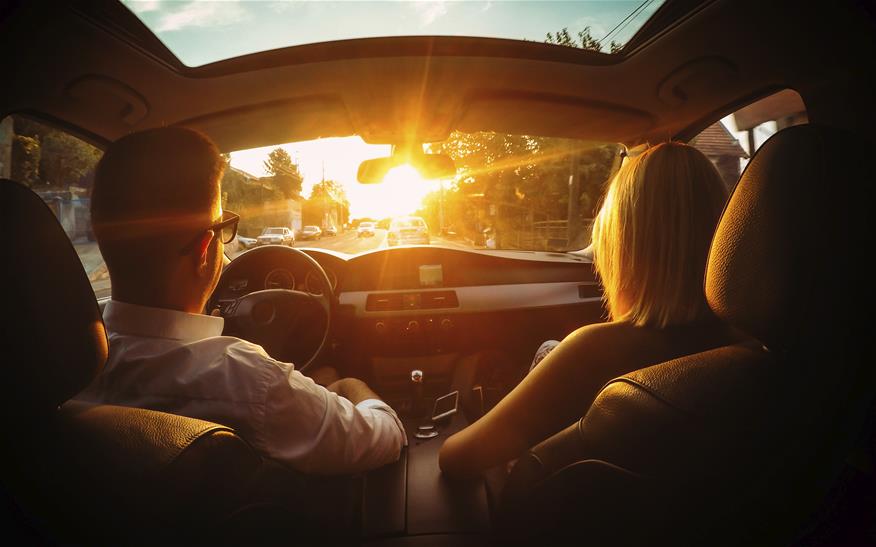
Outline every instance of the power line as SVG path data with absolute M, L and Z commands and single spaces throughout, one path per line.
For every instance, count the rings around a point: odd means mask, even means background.
M 618 34 L 623 31 L 626 27 L 628 25 L 639 15 L 644 12 L 645 9 L 647 9 L 647 4 L 646 7 L 634 16 L 618 30 Z M 654 1 L 652 0 L 648 0 L 648 5 Z
M 648 5 L 654 1 L 652 0 L 645 0 L 622 20 L 610 31 L 601 39 L 598 42 L 600 45 L 613 34 L 618 31 L 622 30 Z

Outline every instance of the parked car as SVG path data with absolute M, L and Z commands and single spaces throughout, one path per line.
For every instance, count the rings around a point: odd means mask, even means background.
M 375 222 L 363 222 L 359 224 L 357 231 L 357 238 L 367 237 L 371 237 L 375 235 Z
M 307 225 L 303 227 L 299 237 L 303 240 L 318 240 L 322 235 L 322 230 L 318 226 L 312 225 Z
M 285 245 L 292 246 L 295 242 L 295 234 L 289 227 L 266 227 L 257 239 L 256 244 L 258 246 L 274 244 L 275 245 Z
M 417 216 L 406 216 L 392 219 L 389 228 L 387 239 L 389 245 L 414 244 L 424 244 L 428 245 L 430 241 L 428 226 L 422 218 Z
M 240 249 L 248 249 L 254 247 L 257 243 L 257 239 L 243 236 L 237 234 L 237 241 Z

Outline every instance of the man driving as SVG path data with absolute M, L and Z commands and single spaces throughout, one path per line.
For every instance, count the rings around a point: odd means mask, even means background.
M 97 166 L 91 198 L 92 225 L 112 283 L 112 296 L 103 313 L 110 344 L 108 361 L 103 372 L 76 398 L 90 402 L 140 407 L 208 420 L 231 426 L 261 454 L 309 474 L 343 474 L 367 470 L 397 460 L 406 437 L 397 414 L 362 381 L 346 377 L 323 387 L 288 364 L 274 360 L 259 346 L 238 338 L 222 336 L 224 319 L 201 313 L 219 279 L 223 263 L 223 244 L 232 241 L 236 232 L 237 215 L 221 209 L 220 180 L 226 163 L 208 137 L 187 128 L 166 127 L 130 134 L 111 144 Z

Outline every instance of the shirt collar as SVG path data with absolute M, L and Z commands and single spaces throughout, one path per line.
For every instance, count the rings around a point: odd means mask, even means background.
M 221 335 L 224 325 L 224 319 L 220 317 L 188 313 L 175 310 L 136 305 L 110 299 L 104 310 L 103 317 L 106 328 L 109 333 L 114 333 L 176 340 L 184 342 L 193 342 Z

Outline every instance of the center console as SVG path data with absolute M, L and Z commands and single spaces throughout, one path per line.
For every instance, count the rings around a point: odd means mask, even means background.
M 490 529 L 490 518 L 486 487 L 483 480 L 454 481 L 443 476 L 438 466 L 438 453 L 445 439 L 466 426 L 467 421 L 461 412 L 455 412 L 434 424 L 427 420 L 405 417 L 403 421 L 407 433 L 408 445 L 400 460 L 368 474 L 365 481 L 362 526 L 362 537 L 367 540 L 373 538 L 378 545 L 382 537 L 386 543 L 397 544 L 397 540 L 404 539 L 404 544 L 434 543 L 436 536 L 443 536 L 439 544 L 446 545 L 456 543 L 451 536 L 487 535 Z

